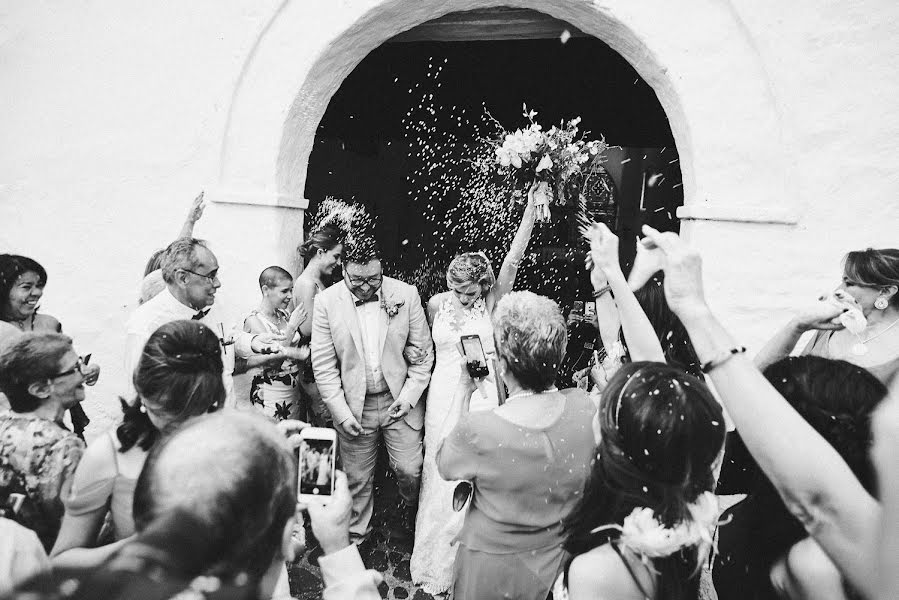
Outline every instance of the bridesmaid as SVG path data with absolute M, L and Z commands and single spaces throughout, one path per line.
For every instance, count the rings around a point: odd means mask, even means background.
M 307 344 L 311 338 L 315 296 L 329 285 L 335 272 L 341 265 L 344 238 L 346 233 L 334 225 L 326 225 L 311 232 L 307 239 L 299 246 L 299 253 L 306 262 L 305 267 L 295 281 L 293 291 L 294 304 L 304 306 L 309 316 L 298 328 L 301 335 L 300 346 Z M 321 399 L 309 361 L 300 377 L 300 387 L 309 410 L 307 417 L 314 425 L 322 427 L 332 427 L 331 417 Z

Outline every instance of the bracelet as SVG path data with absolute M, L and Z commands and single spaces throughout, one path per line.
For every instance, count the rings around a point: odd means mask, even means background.
M 701 364 L 700 368 L 703 373 L 707 374 L 714 369 L 721 366 L 737 354 L 741 354 L 746 352 L 746 348 L 742 346 L 740 347 L 735 347 L 720 353 L 715 357 L 707 362 Z
M 611 292 L 611 286 L 612 285 L 608 284 L 598 290 L 594 291 L 592 295 L 595 300 L 601 297 L 605 294 Z

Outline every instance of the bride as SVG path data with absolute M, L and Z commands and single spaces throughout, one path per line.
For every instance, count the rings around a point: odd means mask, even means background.
M 478 334 L 488 357 L 494 352 L 494 345 L 491 315 L 498 300 L 513 289 L 518 266 L 530 239 L 535 219 L 533 187 L 528 194 L 528 200 L 521 222 L 500 270 L 499 277 L 495 278 L 489 260 L 482 252 L 468 252 L 455 257 L 447 269 L 448 290 L 429 299 L 427 312 L 436 352 L 435 368 L 431 377 L 425 413 L 424 458 L 419 506 L 416 522 L 414 547 L 410 567 L 413 582 L 432 595 L 446 593 L 453 584 L 453 566 L 456 550 L 454 539 L 460 530 L 464 512 L 454 512 L 452 505 L 453 492 L 457 482 L 443 480 L 437 472 L 435 456 L 442 434 L 451 430 L 454 423 L 446 423 L 459 375 L 461 356 L 457 348 L 462 335 Z M 496 390 L 492 383 L 481 386 L 487 397 L 476 394 L 472 397 L 471 410 L 490 410 L 498 405 Z

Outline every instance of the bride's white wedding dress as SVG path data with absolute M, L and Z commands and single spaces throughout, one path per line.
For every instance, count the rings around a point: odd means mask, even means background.
M 447 295 L 435 316 L 431 333 L 435 346 L 435 367 L 430 382 L 425 411 L 424 458 L 420 497 L 416 523 L 414 548 L 410 565 L 412 581 L 432 595 L 447 592 L 453 585 L 453 568 L 457 545 L 453 543 L 464 518 L 464 511 L 456 512 L 452 507 L 453 492 L 458 482 L 442 480 L 437 470 L 435 456 L 458 382 L 461 366 L 461 356 L 457 348 L 461 336 L 479 334 L 485 353 L 494 353 L 492 325 L 484 299 L 477 300 L 470 309 L 460 311 L 458 320 L 451 295 Z M 492 382 L 485 382 L 486 400 L 477 390 L 472 397 L 470 411 L 487 410 L 497 406 L 496 388 Z

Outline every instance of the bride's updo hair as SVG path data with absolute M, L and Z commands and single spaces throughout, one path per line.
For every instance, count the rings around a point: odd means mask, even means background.
M 453 289 L 471 283 L 476 283 L 480 286 L 482 296 L 487 294 L 495 283 L 495 277 L 490 262 L 483 252 L 468 252 L 456 256 L 451 262 L 448 268 L 446 277 L 448 288 Z
M 714 467 L 722 451 L 726 432 L 722 409 L 703 381 L 669 365 L 650 362 L 633 362 L 621 367 L 603 390 L 598 415 L 601 431 L 596 460 L 580 501 L 563 523 L 567 537 L 564 547 L 574 556 L 609 542 L 616 543 L 620 533 L 612 528 L 593 533 L 600 526 L 616 524 L 620 526 L 635 508 L 649 508 L 667 528 L 692 518 L 688 506 L 705 493 L 715 490 Z M 699 546 L 687 546 L 667 556 L 653 558 L 651 567 L 658 573 L 656 597 L 674 600 L 697 598 L 699 565 L 706 557 Z
M 306 240 L 299 245 L 298 250 L 299 253 L 306 263 L 320 250 L 324 252 L 328 252 L 338 245 L 343 243 L 344 234 L 337 226 L 325 226 L 311 232 Z

